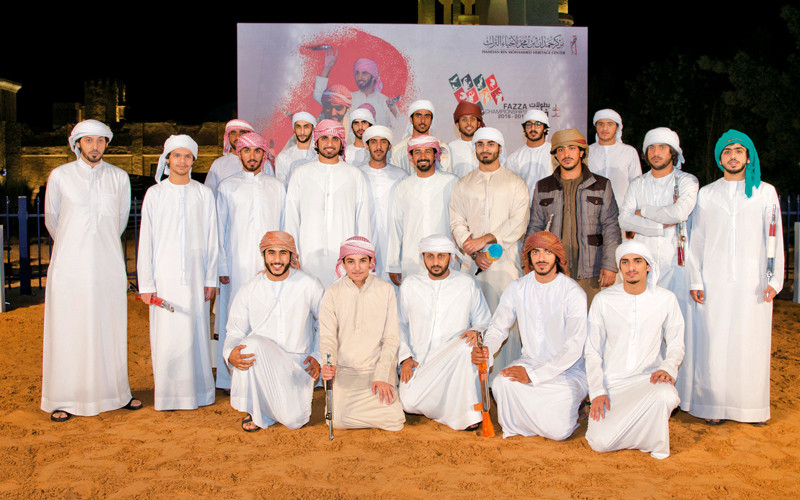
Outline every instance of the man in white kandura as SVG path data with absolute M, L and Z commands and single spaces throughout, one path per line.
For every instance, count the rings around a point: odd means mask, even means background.
M 396 189 L 392 204 L 391 222 L 389 226 L 388 269 L 391 281 L 399 287 L 403 278 L 421 272 L 426 272 L 426 268 L 419 258 L 418 244 L 421 239 L 432 234 L 450 234 L 450 220 L 449 205 L 453 189 L 458 180 L 457 176 L 441 171 L 438 167 L 441 152 L 440 143 L 433 136 L 420 135 L 408 141 L 405 156 L 410 159 L 416 170 L 415 174 L 400 182 Z M 453 259 L 452 263 L 455 269 L 460 265 Z
M 316 120 L 310 113 L 304 112 L 297 112 L 292 115 L 292 124 L 294 133 L 284 148 L 278 155 L 275 162 L 276 176 L 284 185 L 288 190 L 289 179 L 296 168 L 305 163 L 317 159 L 317 156 L 314 145 L 311 140 L 313 135 L 313 130 L 316 125 Z
M 319 154 L 318 160 L 307 163 L 297 168 L 290 179 L 286 202 L 285 231 L 297 237 L 298 251 L 306 272 L 320 279 L 324 286 L 328 287 L 335 281 L 334 270 L 336 265 L 340 242 L 351 235 L 370 236 L 369 194 L 363 174 L 359 169 L 345 162 L 344 154 L 345 138 L 342 124 L 333 120 L 322 120 L 316 125 L 313 142 Z
M 211 188 L 215 195 L 220 182 L 226 178 L 237 173 L 241 170 L 241 163 L 236 151 L 236 145 L 239 137 L 255 130 L 247 121 L 235 119 L 228 122 L 226 125 L 223 137 L 223 156 L 215 160 L 209 169 L 204 183 L 207 187 Z
M 225 344 L 227 322 L 232 300 L 242 285 L 264 268 L 263 258 L 258 252 L 259 235 L 269 231 L 281 230 L 284 224 L 285 189 L 280 180 L 263 172 L 267 160 L 268 142 L 259 134 L 252 132 L 239 138 L 237 148 L 242 168 L 240 172 L 226 179 L 219 185 L 216 202 L 220 244 L 219 259 L 220 295 L 228 295 L 221 303 L 227 304 L 227 308 L 219 312 L 218 340 L 220 345 Z M 231 389 L 231 373 L 224 368 L 226 358 L 218 348 L 216 388 Z
M 404 411 L 414 414 L 421 414 L 456 430 L 475 428 L 482 419 L 480 411 L 473 410 L 475 405 L 480 402 L 477 367 L 472 365 L 470 353 L 477 332 L 483 332 L 488 326 L 491 315 L 482 293 L 473 278 L 449 268 L 450 260 L 460 253 L 449 236 L 435 234 L 424 238 L 419 242 L 420 254 L 428 273 L 418 273 L 406 278 L 401 286 L 399 299 L 400 347 L 399 351 L 400 375 L 399 395 Z
M 375 119 L 371 111 L 366 108 L 360 108 L 352 111 L 350 115 L 350 126 L 353 133 L 353 143 L 347 145 L 345 149 L 345 156 L 352 165 L 358 167 L 368 162 L 369 158 L 363 139 L 363 135 L 367 129 L 375 124 Z
M 132 398 L 128 382 L 126 268 L 120 237 L 128 225 L 131 193 L 128 173 L 103 161 L 103 155 L 114 134 L 106 125 L 96 120 L 85 120 L 74 126 L 68 142 L 77 159 L 53 170 L 48 179 L 44 205 L 46 227 L 54 241 L 45 294 L 42 394 L 41 409 L 50 413 L 52 421 L 63 422 L 73 415 L 90 416 L 120 408 L 139 410 L 143 403 Z
M 142 301 L 149 305 L 153 295 L 167 301 L 174 307 L 174 313 L 158 307 L 150 307 L 150 339 L 154 381 L 154 406 L 156 410 L 196 409 L 214 403 L 215 390 L 210 351 L 210 314 L 208 302 L 213 298 L 218 282 L 218 233 L 214 196 L 211 189 L 191 179 L 191 168 L 198 155 L 197 143 L 186 135 L 172 135 L 165 143 L 156 174 L 156 185 L 148 189 L 143 202 L 138 257 L 137 273 Z M 162 173 L 168 173 L 169 177 L 161 182 Z
M 342 243 L 336 268 L 337 281 L 325 291 L 320 308 L 320 355 L 326 360 L 329 353 L 331 365 L 323 364 L 320 375 L 324 381 L 333 380 L 333 427 L 338 429 L 377 428 L 392 431 L 400 431 L 405 421 L 401 403 L 397 397 L 397 358 L 399 342 L 399 330 L 394 287 L 370 273 L 374 266 L 374 248 L 367 238 L 354 236 Z
M 593 123 L 596 128 L 596 142 L 589 146 L 589 168 L 592 173 L 598 174 L 609 179 L 618 206 L 623 202 L 629 183 L 642 174 L 639 156 L 635 148 L 622 142 L 622 135 L 623 125 L 620 115 L 611 109 L 604 109 L 596 112 L 593 119 Z
M 647 246 L 637 241 L 628 241 L 618 246 L 615 256 L 624 281 L 599 292 L 595 297 L 588 314 L 588 333 L 584 353 L 591 405 L 590 417 L 586 438 L 591 448 L 600 453 L 624 449 L 635 449 L 650 453 L 653 458 L 662 459 L 669 456 L 669 417 L 680 401 L 674 382 L 684 354 L 684 323 L 676 297 L 672 292 L 657 285 L 659 277 L 658 265 Z M 661 347 L 665 342 L 665 356 Z
M 553 174 L 553 167 L 551 159 L 551 144 L 546 140 L 549 130 L 549 116 L 541 110 L 531 110 L 527 112 L 523 118 L 522 128 L 527 142 L 508 157 L 507 167 L 525 180 L 532 200 L 536 183 L 540 180 Z
M 248 415 L 242 421 L 242 430 L 253 432 L 278 422 L 293 430 L 306 424 L 310 418 L 314 381 L 318 378 L 320 366 L 318 326 L 319 309 L 324 290 L 319 280 L 301 271 L 293 236 L 281 231 L 270 231 L 264 235 L 259 245 L 266 272 L 262 271 L 245 283 L 234 297 L 227 326 L 227 336 L 223 349 L 223 355 L 228 366 L 232 368 L 231 407 Z
M 587 301 L 585 292 L 568 275 L 565 252 L 558 237 L 552 233 L 543 231 L 527 237 L 522 255 L 526 276 L 514 281 L 506 288 L 484 338 L 484 349 L 473 348 L 472 362 L 477 365 L 492 360 L 492 355 L 498 350 L 516 321 L 519 325 L 523 356 L 502 369 L 492 385 L 493 395 L 497 403 L 498 419 L 503 431 L 504 439 L 515 435 L 538 436 L 560 441 L 569 438 L 577 427 L 579 409 L 588 392 L 585 370 L 582 354 L 586 338 Z
M 725 176 L 699 190 L 691 235 L 690 270 L 690 292 L 697 305 L 694 390 L 690 413 L 715 426 L 729 419 L 761 426 L 770 418 L 770 370 L 773 300 L 783 287 L 784 273 L 784 253 L 780 203 L 775 188 L 761 179 L 759 158 L 752 140 L 744 133 L 729 129 L 718 141 L 715 148 L 715 160 Z M 768 274 L 768 261 L 770 251 L 774 252 L 773 266 Z M 774 239 L 770 237 L 773 213 L 775 217 Z
M 407 114 L 409 118 L 403 139 L 393 146 L 392 153 L 392 159 L 398 167 L 402 168 L 413 176 L 416 171 L 407 154 L 407 146 L 409 141 L 421 135 L 426 135 L 435 137 L 436 125 L 435 110 L 432 102 L 425 100 L 417 100 L 410 105 Z M 445 172 L 452 172 L 450 152 L 445 142 L 439 141 L 439 168 Z
M 468 271 L 473 275 L 481 270 L 476 278 L 492 313 L 497 309 L 502 294 L 508 285 L 521 276 L 518 241 L 525 233 L 530 217 L 528 188 L 524 180 L 502 165 L 505 159 L 503 151 L 504 141 L 502 133 L 497 129 L 486 127 L 478 130 L 473 138 L 480 166 L 458 181 L 454 188 L 450 204 L 450 224 L 456 243 L 472 261 Z M 518 359 L 521 351 L 518 331 L 516 327 L 510 332 L 504 347 L 496 354 L 495 364 L 503 367 Z M 504 251 L 497 261 L 490 260 L 486 254 L 487 246 L 498 243 Z M 493 370 L 489 375 L 490 383 L 497 376 L 498 370 Z
M 467 101 L 460 101 L 457 106 L 454 113 L 454 121 L 459 133 L 460 137 L 448 143 L 451 154 L 452 173 L 459 178 L 463 177 L 470 172 L 478 167 L 478 162 L 476 157 L 472 140 L 475 132 L 480 128 L 484 127 L 481 107 Z
M 386 282 L 390 280 L 387 268 L 387 261 L 389 241 L 389 228 L 392 223 L 392 202 L 397 185 L 409 175 L 405 171 L 389 163 L 387 158 L 393 139 L 393 135 L 390 129 L 379 124 L 368 128 L 364 133 L 363 138 L 370 160 L 359 167 L 365 178 L 370 198 L 370 214 L 371 240 L 375 246 L 376 256 L 376 263 L 375 274 Z
M 649 131 L 645 136 L 642 158 L 650 168 L 649 172 L 634 179 L 630 184 L 620 209 L 619 222 L 621 230 L 635 232 L 634 240 L 645 244 L 659 265 L 659 285 L 673 292 L 678 300 L 685 325 L 684 343 L 685 355 L 675 382 L 681 401 L 680 406 L 685 411 L 690 411 L 694 371 L 693 342 L 694 334 L 693 321 L 695 306 L 689 294 L 689 274 L 686 260 L 690 258 L 687 237 L 691 228 L 691 214 L 695 207 L 699 185 L 697 178 L 681 169 L 684 159 L 678 135 L 668 128 L 660 127 Z M 683 255 L 679 258 L 678 248 L 681 236 L 683 239 Z

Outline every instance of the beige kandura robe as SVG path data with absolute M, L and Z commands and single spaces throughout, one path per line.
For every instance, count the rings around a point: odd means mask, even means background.
M 347 276 L 335 282 L 325 291 L 320 308 L 320 355 L 323 363 L 327 362 L 327 354 L 330 353 L 330 361 L 337 369 L 333 385 L 333 424 L 336 429 L 377 428 L 393 431 L 401 430 L 405 420 L 397 389 L 397 360 L 399 344 L 399 327 L 394 286 L 370 274 L 360 289 Z M 379 395 L 371 393 L 373 381 L 385 382 L 393 386 L 395 398 L 390 405 L 380 402 Z

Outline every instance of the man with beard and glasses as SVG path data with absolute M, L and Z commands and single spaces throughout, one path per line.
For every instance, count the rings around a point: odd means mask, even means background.
M 153 296 L 166 300 L 174 307 L 174 312 L 157 307 L 149 307 L 150 341 L 154 383 L 154 409 L 159 410 L 186 410 L 214 404 L 215 390 L 210 351 L 210 317 L 209 302 L 215 294 L 218 281 L 218 254 L 219 250 L 217 220 L 213 193 L 211 189 L 191 179 L 191 168 L 198 155 L 198 144 L 187 135 L 172 135 L 165 143 L 156 174 L 156 185 L 148 189 L 143 201 L 137 265 L 137 275 L 142 302 L 149 305 Z M 162 173 L 168 173 L 169 177 L 162 181 Z
M 390 127 L 392 116 L 397 117 L 398 113 L 396 105 L 390 103 L 390 98 L 382 94 L 383 84 L 380 78 L 378 67 L 375 61 L 365 58 L 360 58 L 354 63 L 353 70 L 354 79 L 359 90 L 352 92 L 352 108 L 357 108 L 364 104 L 369 104 L 374 108 L 375 124 Z M 320 76 L 315 77 L 314 99 L 320 103 L 323 90 L 327 88 L 329 81 L 328 77 L 337 60 L 338 50 L 330 49 L 326 50 L 323 70 Z
M 375 274 L 386 282 L 390 280 L 387 268 L 387 262 L 390 227 L 392 223 L 391 213 L 392 209 L 392 201 L 397 185 L 409 175 L 405 171 L 387 162 L 387 155 L 390 150 L 393 139 L 393 135 L 390 129 L 379 124 L 368 128 L 364 133 L 363 139 L 370 157 L 369 162 L 364 164 L 359 167 L 365 177 L 370 199 L 370 223 L 372 235 L 371 240 L 375 246 L 376 258 Z
M 126 275 L 124 255 L 120 238 L 128 224 L 131 196 L 130 181 L 127 172 L 103 161 L 103 155 L 113 135 L 108 126 L 96 120 L 84 120 L 74 127 L 69 138 L 70 147 L 77 157 L 76 161 L 57 167 L 49 175 L 44 202 L 45 224 L 54 242 L 48 273 L 45 298 L 42 391 L 41 410 L 51 413 L 52 421 L 63 422 L 73 415 L 88 416 L 122 408 L 138 411 L 143 404 L 131 396 L 128 378 Z
M 422 135 L 435 137 L 436 123 L 434 106 L 432 102 L 425 100 L 418 100 L 411 104 L 408 111 L 409 121 L 406 126 L 405 137 L 392 148 L 392 158 L 396 165 L 404 169 L 411 175 L 415 175 L 415 168 L 407 154 L 408 144 L 410 140 Z M 448 173 L 452 171 L 450 153 L 446 143 L 438 140 L 439 148 L 439 163 L 438 168 Z
M 241 287 L 263 269 L 263 257 L 257 252 L 259 236 L 266 232 L 281 230 L 284 224 L 285 189 L 281 181 L 263 172 L 268 145 L 264 137 L 254 132 L 239 138 L 237 151 L 241 159 L 242 171 L 226 179 L 219 185 L 216 202 L 219 233 L 219 260 L 220 294 L 228 297 L 220 303 L 228 304 L 227 309 L 219 312 L 220 318 L 218 333 L 220 344 L 224 346 L 231 301 Z M 226 358 L 220 349 L 218 353 L 216 387 L 223 389 L 231 389 L 231 373 L 224 368 Z
M 609 179 L 613 188 L 617 205 L 621 204 L 631 181 L 642 174 L 641 166 L 638 154 L 635 148 L 622 142 L 623 125 L 620 115 L 610 108 L 597 111 L 592 119 L 596 129 L 596 142 L 589 147 L 588 156 L 588 164 L 591 171 Z
M 455 123 L 461 137 L 448 143 L 452 156 L 451 164 L 453 174 L 460 178 L 479 167 L 472 142 L 473 135 L 480 128 L 485 126 L 483 122 L 482 111 L 478 105 L 465 101 L 460 101 L 457 106 L 453 115 Z
M 389 232 L 388 259 L 387 268 L 391 281 L 399 287 L 403 278 L 427 270 L 419 259 L 418 244 L 421 239 L 432 234 L 450 234 L 450 220 L 449 205 L 453 189 L 458 179 L 454 175 L 443 172 L 437 167 L 441 151 L 441 143 L 431 136 L 420 135 L 408 141 L 406 156 L 416 168 L 416 173 L 397 184 L 394 194 Z M 454 260 L 453 265 L 458 266 Z
M 678 135 L 668 128 L 660 127 L 649 131 L 645 136 L 642 158 L 650 168 L 649 172 L 632 180 L 620 208 L 619 224 L 622 230 L 635 232 L 634 240 L 645 244 L 660 267 L 659 285 L 673 292 L 677 298 L 685 324 L 685 355 L 679 370 L 675 385 L 681 398 L 681 410 L 690 411 L 694 375 L 693 338 L 694 334 L 693 321 L 695 307 L 689 293 L 689 273 L 684 261 L 690 258 L 688 241 L 684 240 L 684 259 L 679 265 L 678 252 L 681 224 L 683 224 L 683 238 L 687 237 L 691 229 L 691 215 L 696 203 L 699 185 L 697 178 L 681 169 L 684 159 Z
M 375 119 L 373 113 L 367 108 L 363 107 L 352 111 L 350 118 L 351 131 L 353 132 L 353 143 L 346 146 L 344 155 L 348 158 L 348 162 L 354 166 L 360 166 L 368 162 L 369 156 L 365 148 L 363 137 L 364 132 L 371 126 L 375 125 Z
M 521 276 L 518 241 L 525 233 L 529 216 L 529 192 L 524 180 L 502 165 L 506 161 L 503 150 L 504 140 L 502 133 L 497 129 L 485 127 L 478 130 L 473 137 L 479 168 L 474 170 L 458 181 L 454 188 L 450 203 L 450 226 L 456 242 L 468 257 L 469 271 L 472 276 L 481 271 L 476 278 L 492 313 L 496 311 L 502 294 L 508 285 Z M 516 327 L 510 332 L 506 345 L 496 354 L 495 365 L 506 366 L 519 357 L 520 351 L 519 335 Z M 503 251 L 499 259 L 493 261 L 488 258 L 486 251 L 490 245 L 495 243 L 501 246 Z M 496 378 L 498 370 L 490 372 L 490 382 Z
M 314 146 L 312 148 L 311 139 L 313 134 L 313 130 L 317 123 L 315 118 L 309 112 L 297 112 L 292 115 L 292 123 L 294 134 L 286 146 L 278 155 L 275 162 L 276 176 L 283 183 L 285 188 L 288 188 L 289 180 L 294 170 L 299 166 L 313 160 L 317 157 Z
M 690 290 L 697 307 L 694 384 L 690 414 L 717 426 L 726 419 L 762 425 L 770 418 L 770 370 L 773 300 L 782 289 L 784 277 L 784 252 L 782 235 L 781 208 L 774 186 L 761 181 L 759 156 L 751 139 L 744 133 L 730 129 L 718 140 L 715 149 L 715 160 L 724 174 L 722 178 L 700 189 L 694 214 L 689 253 Z M 774 248 L 774 261 L 770 276 L 768 269 L 768 248 Z M 776 226 L 773 241 L 769 237 L 774 213 Z
M 241 170 L 241 163 L 236 151 L 236 145 L 239 137 L 254 130 L 253 126 L 244 120 L 235 119 L 227 122 L 223 136 L 223 156 L 216 159 L 208 170 L 204 184 L 208 187 L 211 188 L 215 195 L 220 182 L 226 178 L 237 173 Z
M 680 401 L 674 382 L 684 355 L 684 323 L 676 297 L 672 292 L 657 285 L 659 278 L 659 266 L 646 245 L 637 241 L 628 241 L 618 246 L 615 255 L 624 281 L 599 293 L 591 305 L 587 321 L 587 337 L 584 349 L 584 357 L 591 401 L 591 409 L 586 438 L 592 449 L 600 453 L 624 449 L 639 449 L 657 459 L 669 457 L 669 418 Z
M 491 314 L 481 291 L 472 277 L 449 268 L 449 262 L 459 254 L 450 236 L 435 234 L 424 238 L 419 242 L 420 256 L 428 272 L 411 275 L 403 281 L 398 302 L 400 329 L 400 345 L 398 359 L 400 366 L 399 396 L 405 412 L 423 415 L 456 430 L 475 428 L 482 418 L 481 413 L 473 408 L 480 402 L 477 367 L 471 364 L 471 346 L 475 345 L 476 333 L 486 330 L 491 319 Z
M 529 110 L 523 118 L 522 128 L 527 142 L 508 157 L 508 168 L 526 181 L 531 198 L 535 190 L 535 186 L 538 181 L 552 174 L 553 170 L 550 153 L 551 145 L 546 139 L 549 129 L 549 116 L 540 110 Z
M 232 371 L 231 406 L 236 410 L 247 413 L 241 424 L 244 431 L 253 432 L 278 422 L 291 429 L 298 429 L 307 423 L 310 419 L 314 382 L 318 378 L 321 362 L 319 348 L 319 321 L 320 305 L 324 290 L 319 279 L 305 273 L 301 270 L 294 238 L 284 231 L 270 231 L 265 234 L 258 245 L 262 264 L 266 268 L 246 282 L 234 297 L 227 326 L 228 333 L 223 349 L 223 356 Z
M 552 137 L 551 160 L 555 170 L 553 174 L 539 181 L 536 186 L 530 208 L 530 222 L 526 234 L 531 235 L 543 230 L 550 224 L 551 231 L 561 239 L 565 252 L 569 274 L 586 292 L 589 305 L 600 288 L 614 284 L 618 272 L 613 253 L 621 241 L 616 200 L 609 180 L 589 170 L 586 157 L 588 148 L 585 137 L 575 128 L 556 132 Z
M 502 369 L 492 385 L 493 395 L 497 403 L 498 420 L 503 430 L 504 439 L 513 436 L 539 436 L 558 441 L 567 439 L 578 426 L 579 409 L 588 392 L 583 356 L 586 333 L 587 304 L 586 295 L 574 281 L 568 277 L 564 250 L 558 237 L 551 232 L 543 231 L 527 237 L 521 256 L 526 275 L 510 284 L 504 292 L 484 338 L 484 349 L 473 348 L 472 360 L 475 365 L 492 361 L 492 356 L 499 349 L 514 324 L 518 323 L 522 347 L 522 356 Z
M 333 283 L 340 242 L 352 234 L 370 236 L 370 213 L 369 194 L 364 176 L 360 170 L 344 161 L 345 129 L 340 123 L 332 120 L 321 120 L 314 129 L 314 144 L 319 155 L 318 159 L 300 166 L 291 176 L 286 198 L 285 231 L 297 236 L 299 256 L 304 263 L 306 272 L 320 279 L 326 288 Z

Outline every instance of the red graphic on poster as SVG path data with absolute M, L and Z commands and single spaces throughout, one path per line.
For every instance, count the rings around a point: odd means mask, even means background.
M 495 90 L 499 88 L 499 86 L 496 81 L 495 77 L 493 74 L 488 77 L 485 80 L 490 91 L 494 92 Z
M 300 111 L 307 111 L 318 117 L 322 112 L 322 106 L 312 98 L 316 76 L 321 76 L 325 61 L 325 50 L 314 50 L 309 47 L 330 46 L 337 54 L 337 60 L 328 77 L 328 87 L 338 84 L 343 85 L 353 93 L 358 90 L 354 77 L 353 70 L 354 63 L 360 58 L 372 59 L 377 64 L 380 78 L 383 85 L 381 93 L 389 98 L 402 96 L 396 105 L 401 113 L 416 99 L 417 90 L 408 57 L 388 42 L 357 28 L 342 26 L 303 38 L 298 46 L 293 49 L 290 55 L 299 59 L 300 65 L 300 83 L 290 86 L 268 117 L 262 117 L 253 124 L 258 132 L 268 139 L 274 140 L 281 148 L 292 136 L 291 114 Z
M 494 99 L 495 104 L 499 104 L 504 101 L 506 100 L 503 98 L 503 94 L 500 90 L 500 86 L 494 90 L 492 90 L 492 99 Z
M 473 87 L 467 93 L 467 100 L 473 104 L 477 104 L 479 100 L 479 98 L 477 90 Z
M 488 104 L 491 100 L 492 102 L 493 98 L 491 94 L 491 91 L 487 88 L 489 87 L 484 87 L 479 93 L 480 98 L 482 104 Z
M 458 90 L 454 92 L 454 96 L 455 96 L 457 102 L 460 102 L 467 99 L 467 96 L 463 88 L 459 88 Z

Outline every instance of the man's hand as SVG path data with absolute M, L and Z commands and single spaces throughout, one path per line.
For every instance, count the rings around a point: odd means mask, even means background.
M 414 359 L 410 357 L 406 359 L 401 363 L 400 380 L 404 383 L 408 383 L 413 375 L 413 368 L 415 368 L 419 365 Z
M 601 269 L 599 278 L 598 278 L 601 288 L 607 287 L 613 285 L 616 280 L 617 273 L 606 269 Z
M 471 354 L 472 364 L 479 365 L 483 363 L 488 363 L 489 356 L 489 352 L 488 347 L 484 346 L 482 349 L 474 346 Z
M 142 293 L 141 295 L 140 293 L 140 298 L 144 304 L 149 305 L 151 304 L 152 297 L 156 297 L 154 293 Z
M 309 365 L 305 370 L 315 381 L 319 376 L 320 370 L 320 366 L 316 359 L 312 356 L 308 356 L 303 363 Z
M 373 394 L 377 394 L 380 398 L 380 402 L 389 405 L 393 402 L 394 398 L 394 390 L 392 386 L 386 382 L 374 381 L 372 385 L 372 390 Z
M 483 236 L 479 238 L 473 238 L 470 235 L 465 241 L 462 248 L 463 248 L 465 254 L 470 255 L 478 252 L 488 245 L 496 242 L 496 238 L 490 233 Z
M 389 273 L 390 278 L 393 284 L 397 286 L 400 286 L 402 281 L 402 274 L 400 273 Z
M 459 337 L 462 339 L 466 339 L 465 343 L 469 345 L 470 347 L 474 347 L 477 343 L 477 332 L 473 330 L 467 330 Z
M 510 381 L 515 382 L 519 382 L 525 384 L 530 383 L 531 381 L 525 368 L 520 366 L 511 366 L 500 371 L 500 375 L 506 377 L 510 377 Z
M 397 109 L 396 103 L 390 103 L 392 99 L 387 97 L 386 102 L 387 106 L 391 113 L 396 117 L 398 117 L 399 113 Z
M 476 257 L 475 262 L 479 269 L 483 271 L 487 270 L 494 262 L 488 258 L 484 252 L 479 252 Z
M 700 304 L 704 304 L 704 291 L 702 290 L 691 290 L 690 293 L 694 301 Z
M 330 365 L 324 364 L 321 368 L 320 374 L 323 381 L 331 380 L 335 377 L 336 369 L 336 365 Z
M 601 419 L 605 418 L 605 412 L 610 410 L 610 401 L 608 395 L 603 395 L 595 398 L 591 401 L 591 406 L 590 415 L 589 415 L 592 420 L 598 421 Z
M 767 286 L 767 287 L 764 291 L 764 296 L 765 302 L 771 302 L 776 295 L 776 293 L 773 287 L 769 286 Z
M 232 350 L 229 356 L 228 360 L 230 364 L 241 371 L 245 371 L 249 369 L 253 364 L 255 360 L 255 354 L 242 354 L 241 350 L 247 346 L 245 345 L 239 345 Z
M 654 384 L 661 383 L 667 383 L 674 386 L 674 380 L 666 371 L 662 370 L 658 370 L 652 374 L 650 379 L 650 383 Z
M 215 295 L 216 289 L 216 287 L 204 287 L 204 291 L 205 301 L 207 302 L 211 300 Z
M 328 77 L 331 70 L 337 61 L 338 49 L 334 52 L 334 48 L 329 48 L 331 49 L 326 49 L 325 53 L 324 64 L 324 68 L 321 77 L 326 78 Z
M 219 279 L 221 284 L 226 284 L 224 285 L 230 284 L 230 280 L 229 276 L 220 276 Z

